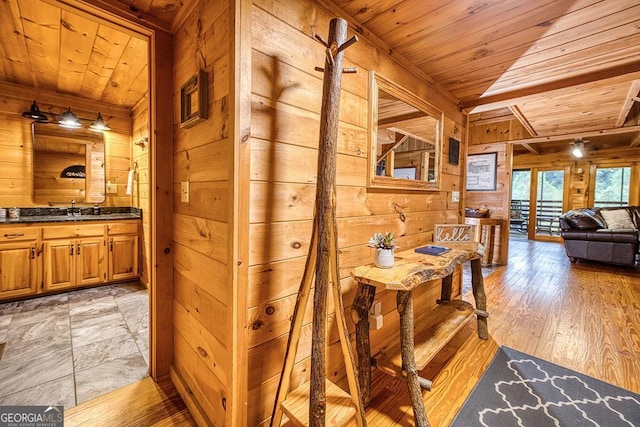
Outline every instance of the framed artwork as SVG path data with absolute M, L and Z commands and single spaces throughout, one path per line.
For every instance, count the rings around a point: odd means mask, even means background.
M 189 128 L 202 121 L 207 119 L 208 97 L 207 89 L 208 77 L 206 71 L 200 70 L 181 87 L 180 94 L 180 128 Z
M 456 165 L 460 164 L 459 163 L 459 151 L 460 141 L 454 138 L 450 137 L 449 140 L 449 156 L 448 160 L 449 164 Z
M 468 155 L 467 167 L 466 188 L 467 191 L 496 191 L 497 152 L 489 153 L 472 155 Z

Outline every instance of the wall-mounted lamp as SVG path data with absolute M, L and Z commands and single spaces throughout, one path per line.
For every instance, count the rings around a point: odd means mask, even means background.
M 572 154 L 574 157 L 581 158 L 584 156 L 584 144 L 582 140 L 580 139 L 576 139 L 573 143 Z
M 82 127 L 81 121 L 77 117 L 71 110 L 69 106 L 68 109 L 62 114 L 61 118 L 58 122 L 59 126 L 65 128 L 72 129 L 76 129 Z
M 96 119 L 89 127 L 89 129 L 98 132 L 106 131 L 110 130 L 110 127 L 105 123 L 103 118 L 100 112 L 99 112 Z
M 34 101 L 29 110 L 22 113 L 22 117 L 29 118 L 33 119 L 39 122 L 48 122 L 49 119 L 48 116 L 40 111 L 38 106 L 35 100 Z

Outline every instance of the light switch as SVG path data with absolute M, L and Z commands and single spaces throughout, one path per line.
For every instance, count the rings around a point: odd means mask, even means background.
M 453 191 L 452 194 L 452 203 L 458 203 L 460 198 L 460 192 L 458 191 Z
M 188 203 L 189 201 L 189 182 L 187 181 L 185 182 L 181 182 L 181 187 L 180 192 L 181 198 L 181 202 Z

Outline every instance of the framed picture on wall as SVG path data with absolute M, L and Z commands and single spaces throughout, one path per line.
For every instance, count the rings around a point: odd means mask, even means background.
M 472 155 L 468 155 L 467 168 L 466 191 L 496 191 L 497 152 L 488 153 Z

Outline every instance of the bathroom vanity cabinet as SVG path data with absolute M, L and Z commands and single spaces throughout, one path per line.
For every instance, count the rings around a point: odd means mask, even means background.
M 139 275 L 139 242 L 140 220 L 109 221 L 24 224 L 17 225 L 7 224 L 0 225 L 0 267 L 3 271 L 0 275 L 0 300 L 10 299 L 119 281 L 136 279 Z
M 2 227 L 0 234 L 0 300 L 5 299 L 19 297 L 36 293 L 39 279 L 39 261 L 38 254 L 39 230 L 29 227 L 16 227 Z

